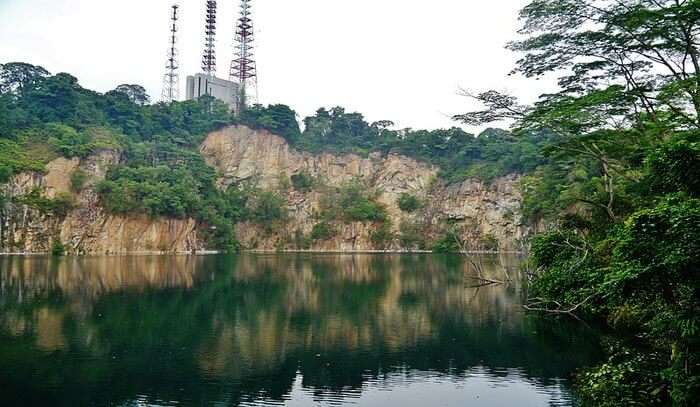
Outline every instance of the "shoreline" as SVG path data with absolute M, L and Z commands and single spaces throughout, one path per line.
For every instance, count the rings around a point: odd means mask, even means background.
M 447 254 L 458 255 L 495 255 L 499 254 L 520 255 L 526 255 L 525 251 L 465 251 L 450 253 L 437 253 L 427 250 L 280 250 L 262 250 L 254 249 L 252 250 L 243 250 L 231 254 L 262 254 L 266 255 L 275 254 L 331 254 L 342 255 L 346 254 L 350 255 L 365 254 L 404 254 L 408 255 L 421 254 L 428 254 L 443 255 Z M 144 251 L 117 253 L 91 253 L 76 255 L 70 254 L 56 257 L 77 258 L 86 257 L 153 256 L 205 256 L 210 255 L 225 254 L 225 252 L 213 250 L 202 250 L 191 252 L 184 252 Z M 0 257 L 8 257 L 12 256 L 21 257 L 42 257 L 51 256 L 50 252 L 0 252 Z

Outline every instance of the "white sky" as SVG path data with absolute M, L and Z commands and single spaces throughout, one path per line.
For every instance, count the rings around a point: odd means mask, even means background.
M 529 0 L 253 0 L 253 8 L 256 36 L 260 103 L 287 103 L 303 117 L 313 114 L 317 108 L 339 105 L 364 114 L 368 120 L 393 120 L 400 127 L 429 128 L 456 126 L 448 117 L 474 108 L 473 102 L 456 94 L 459 87 L 477 91 L 492 88 L 513 93 L 530 102 L 545 91 L 543 82 L 507 76 L 518 56 L 503 48 L 505 44 L 516 37 L 518 12 Z M 122 83 L 137 83 L 145 86 L 154 101 L 160 98 L 168 38 L 170 0 L 0 0 L 0 62 L 23 61 L 43 66 L 53 73 L 68 72 L 76 76 L 84 87 L 105 92 Z M 181 10 L 180 33 L 181 95 L 184 96 L 185 76 L 199 71 L 203 39 L 204 0 L 180 0 Z M 219 29 L 217 38 L 218 76 L 226 78 L 233 51 L 233 26 L 239 0 L 219 0 Z

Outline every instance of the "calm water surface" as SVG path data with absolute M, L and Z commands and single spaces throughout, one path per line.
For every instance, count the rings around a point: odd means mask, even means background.
M 500 279 L 507 271 L 515 282 L 503 286 L 475 287 L 475 271 L 463 258 L 422 255 L 246 255 L 187 257 L 105 257 L 66 259 L 0 257 L 0 405 L 81 406 L 402 406 L 574 406 L 570 390 L 571 372 L 600 358 L 598 334 L 579 322 L 525 314 L 520 307 L 525 291 L 515 257 L 483 257 L 484 274 Z

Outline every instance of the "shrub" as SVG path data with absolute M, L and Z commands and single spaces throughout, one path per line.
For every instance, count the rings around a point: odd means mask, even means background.
M 9 166 L 0 164 L 0 183 L 4 183 L 9 181 L 9 180 L 12 175 L 13 170 Z
M 58 239 L 54 239 L 52 243 L 51 248 L 51 254 L 54 256 L 63 256 L 65 253 L 65 246 Z
M 29 193 L 23 196 L 17 198 L 18 203 L 29 206 L 45 214 L 61 217 L 65 217 L 73 206 L 73 202 L 72 197 L 68 194 L 59 194 L 54 198 L 47 198 L 43 196 L 40 190 L 36 188 Z
M 27 153 L 28 146 L 13 141 L 0 138 L 0 183 L 4 183 L 8 181 L 12 175 L 25 171 L 33 171 L 40 172 L 44 170 L 45 164 L 43 160 L 35 158 L 32 154 Z
M 402 193 L 397 201 L 399 208 L 403 211 L 407 213 L 413 213 L 421 207 L 421 203 L 417 197 L 408 193 Z
M 331 225 L 327 222 L 322 222 L 315 225 L 314 226 L 311 232 L 310 237 L 313 241 L 327 240 L 335 236 L 336 232 Z
M 171 168 L 166 166 L 156 167 L 121 167 L 109 172 L 107 179 L 97 184 L 96 189 L 101 196 L 104 205 L 109 211 L 120 214 L 137 213 L 144 213 L 153 217 L 166 216 L 181 218 L 198 214 L 204 206 L 201 201 L 204 197 L 203 182 L 197 179 L 190 169 L 182 167 Z
M 302 171 L 302 172 L 292 175 L 291 178 L 292 185 L 294 189 L 300 192 L 309 192 L 313 190 L 315 184 L 315 180 L 309 173 Z
M 462 248 L 460 244 L 461 239 L 456 231 L 452 230 L 448 230 L 440 239 L 435 242 L 431 250 L 436 253 L 440 253 L 444 254 L 449 253 L 457 253 L 461 252 Z
M 280 196 L 273 192 L 266 191 L 258 194 L 253 200 L 253 207 L 251 210 L 251 216 L 253 221 L 270 227 L 272 223 L 286 220 L 287 217 L 286 204 L 285 200 Z
M 286 139 L 290 144 L 294 144 L 299 138 L 301 134 L 298 123 L 296 119 L 296 113 L 287 106 L 278 104 L 265 107 L 261 105 L 256 105 L 246 108 L 241 114 L 240 120 L 244 124 L 255 129 L 265 129 Z
M 372 199 L 364 192 L 363 187 L 359 182 L 353 182 L 341 188 L 340 193 L 339 202 L 340 208 L 346 221 L 369 222 L 384 222 L 387 218 L 386 210 L 383 206 Z
M 48 142 L 56 151 L 65 157 L 71 158 L 76 157 L 84 158 L 92 152 L 94 148 L 89 135 L 83 132 L 79 132 L 72 127 L 62 124 L 53 123 L 46 126 L 46 130 L 48 134 Z
M 71 174 L 70 179 L 71 185 L 71 189 L 75 192 L 80 192 L 83 188 L 88 178 L 88 174 L 84 171 L 80 169 L 75 169 Z
M 383 207 L 379 204 L 371 201 L 365 198 L 352 202 L 348 202 L 350 206 L 346 206 L 344 210 L 345 219 L 349 221 L 366 222 L 370 221 L 373 222 L 380 222 L 387 219 L 386 213 Z
M 576 384 L 577 393 L 583 406 L 600 407 L 635 406 L 647 406 L 666 405 L 662 390 L 665 385 L 660 374 L 664 364 L 658 359 L 658 355 L 640 353 L 615 342 L 610 345 L 611 356 L 606 362 L 594 368 L 586 369 L 577 377 Z
M 383 222 L 387 219 L 387 215 L 385 207 L 376 201 L 372 193 L 367 192 L 361 183 L 355 181 L 347 184 L 323 196 L 321 204 L 322 210 L 321 217 L 327 221 L 332 221 L 341 220 L 345 222 Z
M 387 221 L 382 223 L 379 227 L 370 234 L 370 239 L 376 249 L 384 250 L 389 248 L 391 244 L 395 237 L 391 230 L 391 223 Z

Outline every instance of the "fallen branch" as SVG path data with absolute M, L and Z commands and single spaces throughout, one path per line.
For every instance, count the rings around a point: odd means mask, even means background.
M 468 261 L 477 273 L 478 277 L 470 277 L 471 279 L 476 280 L 482 283 L 473 287 L 480 287 L 499 284 L 497 285 L 505 284 L 511 281 L 510 277 L 506 271 L 505 273 L 507 278 L 506 281 L 503 281 L 486 278 L 482 274 L 483 266 L 479 257 L 479 263 L 475 262 L 471 256 L 469 256 L 469 252 L 466 246 L 466 241 L 462 241 L 459 237 L 457 233 L 453 233 L 456 242 L 460 248 L 460 253 L 466 257 Z
M 528 304 L 524 304 L 523 308 L 528 311 L 541 312 L 556 314 L 561 314 L 570 315 L 576 317 L 575 311 L 595 297 L 597 293 L 592 294 L 582 301 L 568 308 L 564 308 L 559 302 L 552 300 L 545 300 L 538 298 L 533 299 L 540 301 L 531 302 Z M 557 308 L 550 308 L 546 306 L 549 304 L 553 304 L 557 306 Z

